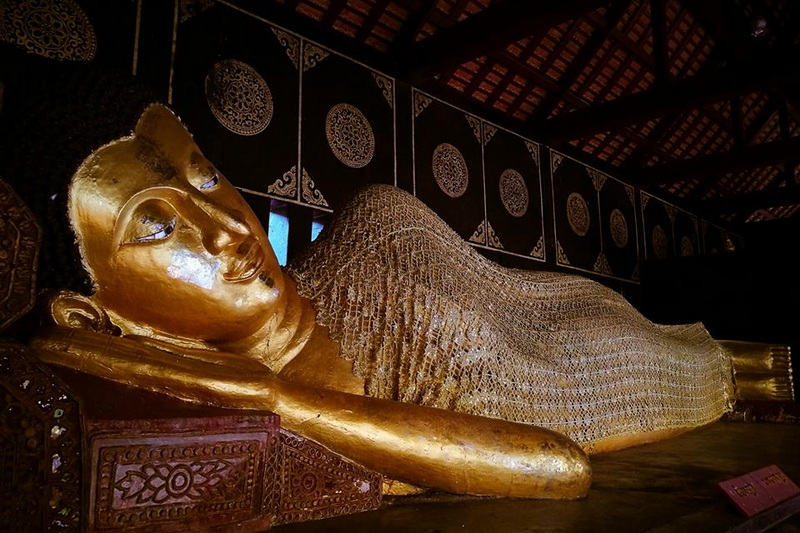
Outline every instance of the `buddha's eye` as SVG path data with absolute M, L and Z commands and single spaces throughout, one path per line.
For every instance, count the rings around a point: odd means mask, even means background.
M 168 238 L 173 232 L 176 226 L 177 220 L 177 216 L 172 207 L 164 201 L 149 201 L 139 206 L 131 219 L 127 229 L 125 242 L 134 243 L 158 241 Z
M 210 178 L 199 186 L 199 190 L 206 191 L 215 188 L 219 182 L 219 173 L 215 172 Z

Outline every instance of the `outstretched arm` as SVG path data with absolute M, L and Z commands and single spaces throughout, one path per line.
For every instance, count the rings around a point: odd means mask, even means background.
M 561 434 L 533 426 L 299 385 L 280 379 L 266 369 L 260 372 L 251 367 L 238 366 L 242 359 L 232 354 L 226 364 L 220 364 L 219 353 L 206 360 L 199 356 L 182 357 L 127 339 L 87 331 L 56 328 L 42 333 L 32 343 L 44 361 L 69 367 L 115 381 L 171 395 L 189 401 L 234 408 L 264 409 L 279 413 L 283 426 L 390 478 L 453 493 L 518 497 L 570 499 L 585 496 L 591 481 L 591 470 L 588 459 L 579 446 Z

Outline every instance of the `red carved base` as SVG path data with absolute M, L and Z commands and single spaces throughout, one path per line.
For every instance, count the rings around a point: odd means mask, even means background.
M 235 531 L 242 533 L 264 531 L 273 525 L 326 518 L 375 509 L 381 505 L 382 477 L 305 438 L 279 428 L 279 417 L 271 412 L 233 411 L 192 405 L 59 368 L 51 369 L 35 361 L 21 344 L 0 340 L 0 481 L 0 523 L 11 524 L 14 531 L 161 532 Z

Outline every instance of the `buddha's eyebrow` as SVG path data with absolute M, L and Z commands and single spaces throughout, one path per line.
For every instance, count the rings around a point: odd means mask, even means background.
M 209 173 L 214 169 L 214 166 L 204 157 L 199 153 L 197 152 L 192 152 L 190 156 L 190 167 L 204 172 Z
M 149 142 L 140 142 L 137 152 L 136 158 L 144 164 L 147 169 L 164 177 L 165 181 L 174 179 L 178 174 L 178 169 L 165 155 Z

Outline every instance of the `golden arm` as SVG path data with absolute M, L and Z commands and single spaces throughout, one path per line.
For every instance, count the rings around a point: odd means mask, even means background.
M 184 400 L 230 408 L 263 409 L 279 414 L 283 426 L 390 478 L 453 493 L 533 498 L 571 499 L 585 496 L 591 482 L 591 469 L 588 458 L 579 446 L 563 435 L 538 427 L 301 385 L 282 380 L 266 369 L 258 373 L 252 366 L 238 366 L 244 359 L 232 354 L 225 365 L 219 364 L 221 354 L 215 352 L 207 361 L 199 354 L 182 357 L 124 338 L 82 330 L 54 328 L 43 331 L 30 343 L 43 361 L 72 368 L 118 382 L 170 395 Z

